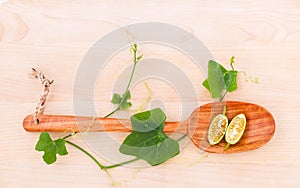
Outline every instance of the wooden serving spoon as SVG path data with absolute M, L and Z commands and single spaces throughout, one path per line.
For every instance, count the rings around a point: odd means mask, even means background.
M 233 101 L 228 101 L 224 102 L 218 102 L 206 104 L 194 110 L 194 111 L 188 119 L 182 122 L 166 122 L 165 125 L 164 132 L 179 132 L 187 134 L 192 142 L 198 147 L 206 152 L 217 153 L 231 153 L 242 152 L 256 149 L 267 143 L 272 137 L 275 131 L 275 122 L 271 113 L 264 108 L 258 105 L 249 103 Z M 77 131 L 83 131 L 100 132 L 104 131 L 117 132 L 131 132 L 131 125 L 130 120 L 111 118 L 97 118 L 95 122 L 91 125 L 92 119 L 94 118 L 88 117 L 62 116 L 63 115 L 39 115 L 39 124 L 35 125 L 33 122 L 33 115 L 28 115 L 23 122 L 23 126 L 26 131 L 35 132 L 63 132 L 68 130 Z M 225 104 L 227 109 L 226 115 L 230 121 L 236 114 L 244 113 L 247 119 L 247 123 L 245 131 L 240 141 L 236 144 L 231 146 L 228 150 L 224 151 L 223 150 L 226 144 L 224 138 L 219 144 L 211 146 L 208 142 L 207 137 L 207 131 L 210 123 L 217 114 L 222 113 Z

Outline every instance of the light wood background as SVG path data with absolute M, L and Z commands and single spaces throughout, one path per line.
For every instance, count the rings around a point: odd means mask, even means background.
M 111 187 L 113 182 L 90 159 L 74 148 L 68 146 L 69 156 L 59 157 L 56 164 L 48 166 L 41 159 L 42 154 L 33 150 L 39 134 L 25 132 L 22 127 L 23 118 L 32 112 L 41 93 L 41 85 L 35 80 L 28 78 L 32 67 L 40 68 L 50 79 L 55 79 L 45 113 L 50 114 L 73 114 L 72 91 L 77 68 L 86 52 L 92 44 L 106 34 L 122 26 L 139 22 L 156 21 L 175 25 L 190 31 L 204 42 L 216 59 L 228 66 L 228 60 L 232 54 L 236 56 L 236 68 L 259 78 L 260 84 L 247 83 L 240 79 L 238 91 L 229 95 L 226 100 L 240 100 L 257 103 L 267 108 L 274 115 L 277 126 L 275 136 L 267 145 L 254 151 L 230 155 L 205 154 L 190 144 L 176 157 L 157 167 L 136 169 L 120 167 L 109 171 L 120 187 L 274 187 L 300 187 L 300 136 L 299 118 L 300 114 L 300 0 L 273 0 L 189 1 L 133 1 L 78 1 L 74 0 L 58 1 L 34 1 L 8 0 L 0 6 L 0 112 L 1 116 L 0 153 L 0 187 L 38 187 Z M 99 114 L 104 116 L 112 107 L 109 103 L 113 83 L 121 71 L 128 63 L 130 58 L 127 54 L 122 57 L 117 57 L 101 80 L 105 80 L 102 93 L 95 91 L 96 101 L 99 106 Z M 204 77 L 193 69 L 178 53 L 169 53 L 168 49 L 156 51 L 146 46 L 140 50 L 148 57 L 160 55 L 171 58 L 189 74 L 197 90 L 200 103 L 210 102 L 209 94 L 201 86 Z M 176 120 L 179 111 L 175 108 L 178 104 L 177 97 L 170 92 L 164 92 L 155 81 L 149 84 L 154 93 L 153 98 L 164 98 L 169 120 Z M 141 84 L 133 89 L 133 104 L 139 104 L 147 93 Z M 71 140 L 91 151 L 82 138 L 78 136 Z M 99 157 L 97 158 L 105 164 L 110 164 Z M 62 134 L 51 134 L 56 137 Z M 119 134 L 122 138 L 127 135 Z

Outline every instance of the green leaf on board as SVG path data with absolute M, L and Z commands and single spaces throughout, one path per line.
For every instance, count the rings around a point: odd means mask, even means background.
M 119 94 L 115 93 L 114 94 L 112 98 L 111 103 L 116 104 L 120 104 L 120 103 L 122 99 L 122 98 Z
M 47 164 L 51 164 L 55 162 L 57 158 L 56 157 L 57 154 L 62 155 L 60 156 L 66 155 L 68 154 L 65 144 L 66 143 L 64 139 L 58 139 L 53 141 L 50 136 L 49 133 L 45 132 L 42 132 L 40 135 L 39 139 L 35 147 L 35 150 L 40 151 L 44 151 L 43 159 Z
M 211 97 L 214 98 L 220 98 L 222 95 L 222 93 L 224 86 L 225 85 L 223 76 L 226 71 L 226 69 L 221 65 L 214 61 L 210 60 L 208 63 L 208 79 L 207 77 L 209 87 L 210 89 Z
M 208 63 L 208 77 L 202 84 L 210 93 L 212 98 L 218 98 L 223 99 L 222 95 L 224 90 L 228 91 L 226 92 L 231 92 L 235 91 L 238 87 L 237 83 L 237 79 L 238 71 L 235 71 L 233 67 L 234 62 L 234 58 L 233 56 L 230 60 L 230 65 L 232 69 L 233 70 L 226 70 L 223 66 L 216 62 L 211 60 Z
M 115 93 L 112 98 L 111 103 L 116 104 L 120 105 L 119 106 L 119 109 L 124 110 L 125 110 L 132 106 L 132 103 L 128 101 L 131 97 L 130 92 L 128 89 L 122 96 L 122 98 L 119 94 Z
M 136 114 L 131 117 L 132 128 L 133 130 L 131 134 L 126 137 L 119 150 L 123 154 L 136 156 L 137 158 L 142 159 L 146 161 L 153 166 L 160 164 L 175 156 L 179 153 L 179 146 L 178 142 L 168 137 L 163 131 L 164 126 L 166 118 L 164 113 L 161 109 L 157 108 L 152 110 Z
M 204 80 L 202 84 L 210 93 L 210 89 L 207 78 L 205 81 Z
M 238 88 L 237 83 L 237 78 L 238 72 L 236 71 L 231 70 L 233 71 L 229 71 L 225 73 L 224 78 L 225 84 L 225 88 L 228 92 L 232 92 L 236 90 Z

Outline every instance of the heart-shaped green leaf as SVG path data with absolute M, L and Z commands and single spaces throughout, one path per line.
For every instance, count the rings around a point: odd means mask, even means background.
M 62 155 L 60 156 L 69 154 L 68 153 L 66 149 L 65 143 L 66 143 L 64 139 L 58 139 L 54 141 L 51 138 L 49 134 L 50 133 L 44 132 L 42 133 L 41 133 L 38 141 L 35 147 L 36 150 L 39 151 L 44 151 L 43 159 L 47 164 L 51 164 L 55 162 L 57 158 L 56 157 L 57 154 Z
M 131 120 L 133 131 L 124 141 L 119 149 L 121 153 L 128 155 L 132 155 L 138 158 L 146 161 L 150 164 L 154 166 L 164 162 L 169 159 L 177 155 L 180 151 L 178 142 L 170 138 L 165 134 L 163 132 L 164 125 L 166 118 L 164 113 L 161 109 L 157 108 L 152 110 L 133 115 L 131 118 Z

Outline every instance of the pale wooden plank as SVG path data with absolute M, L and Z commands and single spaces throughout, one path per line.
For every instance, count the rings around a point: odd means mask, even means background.
M 57 164 L 50 166 L 45 165 L 41 159 L 41 153 L 35 152 L 33 148 L 39 134 L 25 132 L 22 128 L 23 117 L 32 112 L 41 92 L 40 83 L 27 77 L 32 66 L 39 68 L 51 79 L 55 80 L 45 112 L 51 114 L 73 114 L 72 94 L 77 68 L 89 47 L 97 40 L 114 29 L 129 24 L 148 21 L 158 21 L 177 25 L 190 31 L 204 42 L 216 59 L 226 63 L 232 54 L 236 56 L 236 68 L 246 70 L 248 74 L 260 78 L 260 84 L 240 82 L 240 90 L 229 95 L 227 99 L 254 102 L 264 106 L 273 113 L 277 124 L 275 136 L 266 146 L 254 151 L 233 155 L 221 155 L 205 154 L 189 144 L 180 155 L 164 164 L 157 167 L 139 169 L 121 168 L 111 170 L 112 175 L 124 187 L 187 187 L 212 187 L 230 185 L 234 187 L 299 187 L 299 128 L 298 123 L 299 119 L 300 99 L 299 93 L 300 83 L 299 73 L 300 17 L 300 4 L 299 0 L 251 1 L 162 1 L 158 2 L 146 1 L 71 1 L 6 1 L 0 8 L 0 111 L 2 115 L 0 146 L 0 187 L 70 187 L 100 187 L 109 187 L 111 182 L 104 173 L 100 171 L 95 164 L 76 150 L 69 147 L 70 156 L 60 157 Z M 124 51 L 112 61 L 103 74 L 103 79 L 108 81 L 104 83 L 96 83 L 95 97 L 98 113 L 104 116 L 112 107 L 109 103 L 112 92 L 112 84 L 121 72 L 118 68 L 125 68 L 129 60 L 128 54 Z M 158 51 L 152 46 L 144 46 L 142 50 L 149 57 L 160 57 L 168 59 L 188 73 L 196 89 L 201 105 L 211 101 L 207 93 L 200 84 L 204 76 L 195 70 L 183 55 L 175 53 L 172 49 L 162 48 Z M 178 107 L 178 98 L 169 87 L 167 92 L 162 92 L 164 88 L 156 82 L 149 82 L 155 96 L 164 99 L 169 119 L 176 120 L 180 114 Z M 134 88 L 133 102 L 135 105 L 143 100 L 147 93 L 142 83 Z M 78 137 L 73 140 L 88 149 L 83 139 Z M 126 134 L 114 134 L 114 138 L 122 140 Z M 104 151 L 111 148 L 104 145 Z

